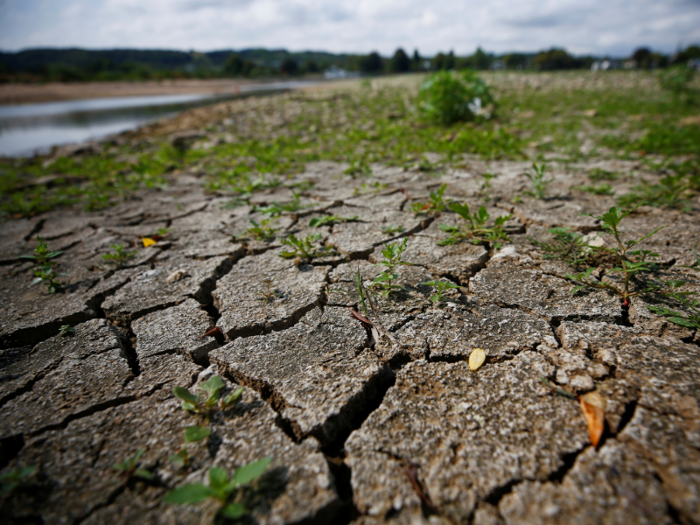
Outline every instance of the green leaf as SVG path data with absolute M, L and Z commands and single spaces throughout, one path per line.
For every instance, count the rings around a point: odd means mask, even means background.
M 239 388 L 235 390 L 235 391 L 225 398 L 223 402 L 225 406 L 228 406 L 237 402 L 240 398 L 244 390 L 244 387 L 239 387 Z
M 192 403 L 184 400 L 181 406 L 182 408 L 183 409 L 187 411 L 196 411 L 198 407 L 198 406 Z
M 191 393 L 186 388 L 180 387 L 175 387 L 173 390 L 174 395 L 178 398 L 195 405 L 199 402 L 199 396 Z M 184 409 L 184 403 L 183 406 Z
M 224 506 L 219 512 L 223 517 L 231 519 L 237 519 L 243 516 L 245 512 L 245 508 L 242 503 L 238 502 L 239 503 L 234 503 Z
M 214 467 L 209 470 L 210 486 L 215 492 L 220 493 L 225 489 L 229 481 L 228 475 L 225 469 L 218 467 Z
M 164 502 L 178 505 L 197 503 L 211 497 L 215 497 L 215 492 L 210 488 L 202 484 L 189 484 L 174 490 L 165 496 L 163 500 Z
M 469 206 L 466 204 L 462 204 L 454 202 L 449 203 L 449 207 L 452 211 L 456 213 L 466 220 L 471 222 L 472 218 L 470 212 Z
M 433 302 L 437 302 L 440 301 L 441 297 L 440 295 L 435 294 L 430 296 L 430 300 Z
M 273 458 L 271 457 L 267 457 L 248 464 L 236 470 L 233 477 L 232 482 L 236 486 L 247 484 L 258 477 L 266 470 Z
M 678 325 L 690 328 L 700 328 L 700 323 L 696 322 L 680 317 L 671 317 L 667 320 Z
M 211 435 L 211 431 L 205 427 L 199 426 L 190 426 L 185 429 L 185 442 L 196 442 L 206 438 Z
M 225 386 L 220 376 L 217 375 L 212 377 L 208 380 L 200 385 L 199 388 L 205 391 L 211 395 L 217 392 Z
M 143 469 L 137 469 L 133 474 L 133 476 L 148 480 L 150 480 L 153 478 L 153 474 L 147 470 Z

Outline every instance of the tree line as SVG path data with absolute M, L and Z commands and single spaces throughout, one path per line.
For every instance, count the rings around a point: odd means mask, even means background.
M 35 49 L 12 53 L 0 53 L 0 82 L 28 81 L 33 82 L 60 81 L 67 82 L 125 80 L 154 80 L 178 78 L 213 78 L 232 77 L 255 78 L 317 75 L 332 67 L 370 75 L 422 71 L 473 69 L 480 70 L 496 69 L 545 71 L 589 68 L 599 57 L 587 56 L 577 57 L 558 47 L 536 53 L 511 53 L 499 55 L 486 52 L 479 47 L 472 55 L 458 56 L 452 51 L 424 58 L 416 49 L 411 56 L 399 47 L 391 57 L 382 57 L 377 51 L 365 55 L 318 52 L 289 52 L 285 50 L 249 49 L 234 51 L 229 50 L 204 53 L 166 50 L 144 50 L 122 49 L 97 51 L 78 49 Z M 656 53 L 645 47 L 639 48 L 626 60 L 636 68 L 660 68 L 694 59 L 700 59 L 700 46 L 693 45 L 670 56 Z

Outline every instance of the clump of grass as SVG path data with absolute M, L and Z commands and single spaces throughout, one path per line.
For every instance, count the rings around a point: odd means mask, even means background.
M 0 500 L 10 497 L 15 490 L 21 487 L 29 485 L 32 479 L 38 470 L 38 466 L 30 466 L 26 467 L 22 467 L 9 470 L 0 474 Z
M 615 194 L 615 193 L 611 185 L 607 183 L 602 183 L 598 185 L 583 185 L 576 187 L 576 189 L 589 193 L 596 195 L 604 195 L 611 196 Z
M 220 392 L 225 386 L 220 376 L 214 376 L 200 385 L 199 389 L 205 392 L 206 396 L 190 393 L 189 390 L 183 387 L 175 387 L 173 391 L 175 396 L 182 400 L 182 409 L 195 414 L 201 415 L 208 419 L 216 412 L 227 409 L 237 404 L 244 389 L 243 386 L 237 389 L 223 399 L 220 398 Z
M 456 244 L 464 240 L 468 240 L 473 244 L 477 245 L 486 242 L 491 243 L 495 249 L 499 249 L 504 243 L 510 241 L 503 226 L 506 222 L 512 218 L 512 215 L 508 215 L 497 217 L 494 222 L 493 226 L 485 226 L 490 217 L 484 206 L 480 207 L 477 213 L 471 213 L 468 205 L 453 202 L 449 204 L 449 208 L 463 218 L 466 224 L 462 226 L 439 225 L 440 229 L 450 234 L 449 238 L 439 241 L 437 244 L 441 246 Z
M 416 216 L 422 215 L 433 216 L 437 216 L 445 209 L 446 205 L 443 199 L 443 196 L 447 187 L 447 184 L 442 184 L 437 191 L 431 190 L 429 193 L 428 202 L 424 203 L 416 202 L 411 204 L 411 209 Z
M 418 107 L 420 112 L 426 120 L 442 125 L 450 125 L 460 121 L 465 122 L 473 120 L 479 116 L 490 117 L 495 105 L 495 101 L 488 88 L 481 78 L 471 70 L 465 70 L 460 72 L 440 71 L 429 76 L 421 88 L 418 100 Z M 491 111 L 486 110 L 489 106 Z
M 63 337 L 66 337 L 74 335 L 76 331 L 75 328 L 74 328 L 69 325 L 62 325 L 59 329 L 59 335 Z
M 674 290 L 687 283 L 680 281 L 671 281 L 666 284 L 672 289 L 667 295 L 681 303 L 691 313 L 684 313 L 664 307 L 660 307 L 647 305 L 648 309 L 653 312 L 668 319 L 668 321 L 677 325 L 693 329 L 700 329 L 700 301 L 688 298 L 687 295 L 695 293 L 691 292 L 679 293 Z
M 309 223 L 309 227 L 314 227 L 316 228 L 324 226 L 329 226 L 340 223 L 351 222 L 357 221 L 358 216 L 348 217 L 341 217 L 337 215 L 333 215 L 329 216 L 317 217 L 311 219 Z
M 41 282 L 46 285 L 48 293 L 53 294 L 63 285 L 58 279 L 59 275 L 54 268 L 57 263 L 54 259 L 64 253 L 63 251 L 49 251 L 47 243 L 37 236 L 38 246 L 35 248 L 34 255 L 24 255 L 19 257 L 23 259 L 33 260 L 36 265 L 32 270 L 35 278 L 30 284 L 31 287 Z
M 245 514 L 246 510 L 242 500 L 241 487 L 250 483 L 262 475 L 272 461 L 272 457 L 266 457 L 238 468 L 231 478 L 223 468 L 214 467 L 209 470 L 209 486 L 198 483 L 188 484 L 178 488 L 166 495 L 163 501 L 173 504 L 181 505 L 198 503 L 207 499 L 212 499 L 221 504 L 218 514 L 224 518 L 233 519 L 241 518 Z M 229 502 L 232 498 L 236 500 Z
M 547 187 L 554 179 L 546 179 L 545 174 L 548 168 L 547 164 L 541 164 L 533 163 L 532 166 L 533 173 L 526 172 L 525 175 L 531 183 L 533 189 L 531 190 L 525 191 L 525 193 L 541 200 L 544 200 Z
M 543 259 L 560 259 L 571 265 L 575 266 L 585 263 L 590 259 L 591 253 L 591 249 L 584 240 L 584 236 L 580 233 L 565 227 L 548 228 L 548 232 L 554 236 L 553 242 L 543 242 L 533 238 L 529 237 L 529 241 L 540 248 L 544 252 Z
M 591 180 L 596 182 L 601 181 L 613 181 L 619 179 L 619 174 L 615 172 L 611 172 L 600 168 L 594 168 L 588 171 L 587 175 Z
M 405 228 L 401 225 L 392 225 L 394 224 L 380 228 L 381 232 L 388 235 L 391 235 L 405 231 Z
M 444 299 L 444 294 L 447 290 L 454 289 L 459 289 L 460 286 L 451 282 L 447 281 L 439 280 L 433 280 L 431 281 L 423 282 L 422 285 L 430 286 L 434 288 L 436 293 L 430 296 L 430 300 L 433 302 L 442 302 Z
M 683 172 L 664 176 L 657 184 L 652 184 L 642 180 L 640 185 L 634 186 L 631 192 L 621 196 L 616 200 L 620 206 L 631 206 L 645 204 L 658 207 L 677 209 L 688 212 L 692 207 L 691 199 L 700 188 L 700 174 L 688 175 Z
M 260 223 L 249 217 L 249 221 L 253 225 L 247 229 L 246 232 L 237 236 L 240 239 L 251 238 L 263 241 L 269 241 L 275 238 L 276 234 L 281 228 L 273 228 L 271 225 L 275 219 L 271 218 L 267 218 L 260 221 Z

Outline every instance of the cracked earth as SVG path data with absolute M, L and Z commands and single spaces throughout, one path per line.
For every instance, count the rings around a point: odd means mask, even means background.
M 3 503 L 8 522 L 60 524 L 203 523 L 215 516 L 214 504 L 177 507 L 161 502 L 167 492 L 186 483 L 203 481 L 212 465 L 232 470 L 264 456 L 275 458 L 255 489 L 244 495 L 251 523 L 456 524 L 643 524 L 700 523 L 700 335 L 647 312 L 643 296 L 626 308 L 603 289 L 571 297 L 570 269 L 558 261 L 546 260 L 530 239 L 547 240 L 549 227 L 566 226 L 581 232 L 599 231 L 600 224 L 580 212 L 601 213 L 615 203 L 607 196 L 573 198 L 566 190 L 583 176 L 554 164 L 550 199 L 510 204 L 525 185 L 526 163 L 472 161 L 462 170 L 449 170 L 439 179 L 421 172 L 373 165 L 373 175 L 383 186 L 380 191 L 356 194 L 359 182 L 344 174 L 345 165 L 318 162 L 284 183 L 314 181 L 314 188 L 302 191 L 302 211 L 282 214 L 277 241 L 244 241 L 238 237 L 259 214 L 249 205 L 226 209 L 227 198 L 204 192 L 198 173 L 179 172 L 166 189 L 139 193 L 123 204 L 96 214 L 62 211 L 5 223 L 0 233 L 0 467 L 39 466 L 35 485 Z M 490 216 L 514 214 L 506 226 L 512 241 L 498 250 L 467 244 L 437 246 L 447 235 L 438 226 L 456 223 L 455 214 L 416 218 L 407 205 L 446 183 L 445 197 L 480 206 L 478 172 L 494 174 Z M 671 224 L 645 243 L 660 255 L 667 276 L 687 280 L 691 289 L 700 290 L 700 273 L 690 269 L 692 243 L 700 238 L 699 216 L 644 207 L 625 221 L 623 230 L 634 234 Z M 210 439 L 189 445 L 191 465 L 182 469 L 167 459 L 182 447 L 183 428 L 202 422 L 184 411 L 171 391 L 177 386 L 192 388 L 218 373 L 228 388 L 246 387 L 241 404 L 214 417 Z M 381 337 L 376 341 L 347 310 L 359 308 L 352 275 L 358 268 L 367 282 L 377 275 L 383 243 L 409 238 L 398 282 L 405 290 L 376 302 Z M 38 287 L 29 288 L 31 264 L 16 258 L 32 252 L 38 234 L 63 255 L 56 260 L 66 289 L 50 296 Z M 579 404 L 550 392 L 539 379 L 543 377 L 577 395 L 595 390 L 606 399 L 604 439 L 594 448 Z M 315 233 L 342 254 L 315 259 L 311 265 L 280 257 L 279 237 Z M 142 449 L 142 466 L 154 474 L 153 480 L 122 483 L 112 466 Z M 100 256 L 114 244 L 130 245 L 138 254 L 119 270 L 105 264 Z M 440 304 L 430 302 L 431 289 L 421 283 L 439 277 L 461 285 Z M 257 205 L 291 200 L 288 186 L 255 193 Z M 308 220 L 329 215 L 357 216 L 359 220 L 311 230 Z M 171 234 L 146 249 L 139 239 L 161 228 L 171 228 Z M 486 363 L 474 373 L 467 364 L 473 348 L 485 349 Z M 642 168 L 630 161 L 607 161 L 606 169 L 629 173 Z M 268 279 L 276 293 L 269 302 L 261 297 Z M 384 234 L 388 225 L 403 225 L 402 233 Z M 71 337 L 58 334 L 66 323 L 76 329 Z M 202 336 L 214 326 L 221 330 L 214 336 Z

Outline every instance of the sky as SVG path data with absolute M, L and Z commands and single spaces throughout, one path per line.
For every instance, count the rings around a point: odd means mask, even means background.
M 410 53 L 417 48 L 424 57 L 452 50 L 459 55 L 472 54 L 478 45 L 488 52 L 531 52 L 560 46 L 575 54 L 629 56 L 636 47 L 647 46 L 656 51 L 671 53 L 681 46 L 700 42 L 700 0 L 334 0 L 0 0 L 0 49 L 7 51 L 44 47 L 172 49 L 206 51 L 255 47 L 358 53 L 377 51 L 388 57 L 400 46 Z

